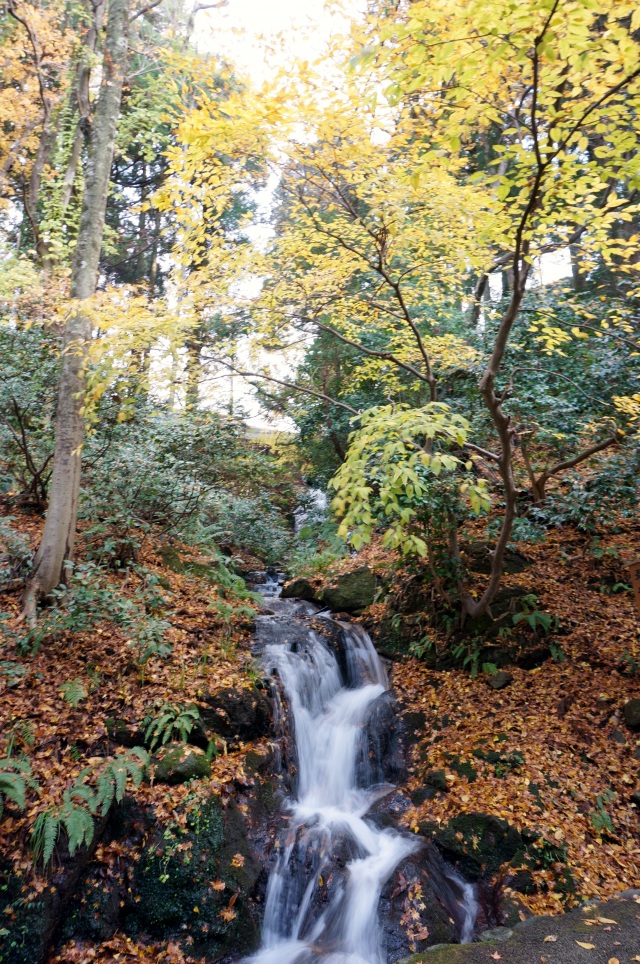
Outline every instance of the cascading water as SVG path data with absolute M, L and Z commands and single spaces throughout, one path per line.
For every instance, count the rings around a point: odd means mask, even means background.
M 251 960 L 255 964 L 383 964 L 387 959 L 377 915 L 381 891 L 397 865 L 418 848 L 415 839 L 391 829 L 380 829 L 366 815 L 374 803 L 389 792 L 367 728 L 373 711 L 388 688 L 387 674 L 367 634 L 357 624 L 331 622 L 342 640 L 339 653 L 300 616 L 316 610 L 312 605 L 275 599 L 275 578 L 260 587 L 276 615 L 259 617 L 257 636 L 266 673 L 277 679 L 289 711 L 288 728 L 295 739 L 297 770 L 286 816 L 288 825 L 277 844 L 277 857 L 267 885 L 262 948 Z M 447 881 L 459 892 L 456 902 L 461 909 L 460 927 L 463 939 L 470 939 L 475 917 L 473 888 L 450 871 Z M 325 876 L 333 880 L 328 893 Z

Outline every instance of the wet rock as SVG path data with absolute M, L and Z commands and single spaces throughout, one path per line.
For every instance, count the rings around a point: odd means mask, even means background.
M 285 584 L 281 592 L 281 597 L 285 599 L 290 598 L 296 598 L 311 602 L 318 601 L 318 594 L 310 580 L 303 577 L 298 577 Z
M 623 713 L 626 725 L 633 730 L 640 730 L 640 698 L 631 698 L 625 705 L 623 709 Z
M 232 747 L 239 742 L 247 742 L 270 734 L 272 730 L 272 710 L 270 701 L 265 693 L 257 689 L 244 689 L 238 688 L 222 690 L 204 697 L 205 707 L 201 707 L 200 713 L 205 728 L 221 736 Z
M 170 743 L 163 747 L 152 757 L 151 768 L 155 781 L 172 785 L 184 783 L 192 779 L 207 777 L 211 774 L 211 765 L 205 753 L 199 748 L 180 743 Z
M 423 950 L 432 945 L 455 942 L 459 937 L 459 929 L 451 908 L 447 908 L 446 901 L 449 893 L 440 858 L 434 850 L 423 843 L 418 853 L 403 861 L 392 875 L 382 891 L 380 907 L 380 921 L 384 933 L 388 960 L 395 961 L 408 955 L 413 950 Z M 411 919 L 411 937 L 401 921 L 405 914 Z M 449 902 L 459 910 L 455 897 L 451 893 Z
M 365 608 L 373 603 L 376 589 L 376 578 L 373 572 L 367 567 L 362 567 L 339 576 L 328 586 L 323 589 L 321 595 L 321 601 L 337 611 L 351 612 Z
M 397 783 L 405 775 L 405 763 L 396 702 L 390 692 L 384 692 L 373 704 L 363 733 L 359 758 L 357 762 L 357 786 L 366 787 L 379 783 Z
M 513 682 L 513 677 L 510 673 L 503 671 L 499 671 L 487 677 L 487 684 L 495 690 L 502 690 Z

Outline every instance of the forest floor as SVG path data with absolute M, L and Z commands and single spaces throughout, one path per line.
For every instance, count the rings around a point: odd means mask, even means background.
M 447 788 L 410 807 L 402 816 L 403 825 L 417 833 L 427 826 L 443 826 L 462 813 L 480 813 L 502 818 L 519 831 L 535 829 L 547 845 L 546 866 L 507 869 L 502 882 L 508 898 L 513 875 L 526 868 L 532 877 L 526 893 L 516 892 L 521 917 L 561 913 L 585 898 L 608 899 L 638 884 L 640 861 L 640 807 L 637 796 L 640 772 L 640 734 L 626 727 L 622 710 L 629 698 L 640 697 L 640 625 L 624 565 L 640 556 L 640 528 L 632 526 L 599 542 L 598 557 L 581 551 L 585 539 L 572 530 L 551 531 L 544 544 L 518 546 L 531 563 L 525 572 L 505 577 L 505 584 L 535 588 L 539 609 L 558 618 L 554 657 L 532 669 L 510 666 L 511 683 L 496 692 L 481 671 L 474 680 L 466 670 L 430 670 L 423 660 L 404 654 L 393 660 L 391 682 L 405 712 L 419 714 L 423 723 L 415 735 L 405 790 L 416 801 L 432 773 L 442 771 Z M 30 792 L 24 814 L 7 806 L 0 820 L 0 858 L 9 859 L 23 876 L 25 893 L 39 893 L 48 879 L 34 866 L 28 831 L 37 813 L 60 804 L 63 794 L 83 770 L 113 752 L 105 720 L 118 717 L 136 730 L 155 705 L 199 703 L 205 691 L 253 687 L 257 672 L 250 653 L 251 617 L 223 584 L 166 567 L 158 542 L 148 538 L 141 547 L 138 572 L 110 574 L 96 605 L 108 605 L 110 588 L 148 610 L 155 606 L 168 620 L 169 655 L 143 660 L 124 626 L 100 616 L 84 631 L 59 630 L 40 640 L 35 652 L 25 654 L 15 640 L 25 629 L 19 623 L 19 591 L 0 594 L 5 639 L 0 650 L 0 754 L 26 752 L 41 793 Z M 186 959 L 175 944 L 146 946 L 120 935 L 91 949 L 68 946 L 55 957 L 55 962 L 153 960 L 179 964 Z M 254 744 L 241 744 L 214 757 L 208 791 L 228 796 L 247 779 L 243 764 Z M 187 785 L 170 787 L 146 782 L 135 793 L 160 818 L 173 816 L 190 791 Z M 386 578 L 402 575 L 393 556 L 375 545 L 335 566 L 334 573 L 366 564 Z M 389 619 L 392 598 L 374 604 L 366 614 L 368 625 Z M 41 522 L 25 513 L 13 522 L 35 542 Z M 119 861 L 105 849 L 97 853 L 108 874 Z M 70 682 L 79 684 L 77 704 L 69 701 Z M 445 643 L 433 630 L 435 647 Z M 197 566 L 208 562 L 190 554 Z
M 640 733 L 625 725 L 623 707 L 628 700 L 640 697 L 640 619 L 629 584 L 628 564 L 640 557 L 640 527 L 631 523 L 598 542 L 597 555 L 583 551 L 585 536 L 567 528 L 551 531 L 543 544 L 515 546 L 531 563 L 523 573 L 504 576 L 504 584 L 536 592 L 539 610 L 558 618 L 557 630 L 552 630 L 553 657 L 531 669 L 507 666 L 512 682 L 496 692 L 489 684 L 491 675 L 479 671 L 474 680 L 466 670 L 430 670 L 422 660 L 406 655 L 394 661 L 391 682 L 403 708 L 420 718 L 409 767 L 408 792 L 417 800 L 431 773 L 444 772 L 447 789 L 405 811 L 402 822 L 415 833 L 432 823 L 444 827 L 452 818 L 465 813 L 490 814 L 521 830 L 534 829 L 549 845 L 544 867 L 510 867 L 502 882 L 508 897 L 510 880 L 521 870 L 531 874 L 527 891 L 516 895 L 526 913 L 558 914 L 586 898 L 607 899 L 640 883 Z M 356 558 L 384 576 L 393 560 L 373 544 Z M 380 601 L 367 613 L 367 624 L 388 620 L 387 604 Z M 436 649 L 445 648 L 445 634 L 430 628 L 429 633 Z M 356 560 L 344 560 L 342 570 L 354 567 Z

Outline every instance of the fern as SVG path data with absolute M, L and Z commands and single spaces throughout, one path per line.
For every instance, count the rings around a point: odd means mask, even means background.
M 200 713 L 196 706 L 187 707 L 165 703 L 160 707 L 159 712 L 155 715 L 148 714 L 142 724 L 146 726 L 145 735 L 145 743 L 149 744 L 151 751 L 160 744 L 164 745 L 172 739 L 175 733 L 181 741 L 186 743 L 189 735 L 194 726 L 200 719 Z
M 60 694 L 69 704 L 75 708 L 87 697 L 87 691 L 85 685 L 79 677 L 61 684 L 59 690 Z
M 0 760 L 0 819 L 4 810 L 5 801 L 9 801 L 23 812 L 26 808 L 26 794 L 28 789 L 39 790 L 38 784 L 32 774 L 30 763 L 26 760 L 19 758 L 7 758 Z
M 104 817 L 114 800 L 121 803 L 129 780 L 137 787 L 141 783 L 149 756 L 143 748 L 137 747 L 105 762 L 97 771 L 95 790 L 88 781 L 96 774 L 94 766 L 82 770 L 71 787 L 64 792 L 62 805 L 49 808 L 38 815 L 31 830 L 32 848 L 36 865 L 40 860 L 45 868 L 50 861 L 62 828 L 67 833 L 69 853 L 73 855 L 82 844 L 89 846 L 93 839 L 94 831 L 94 816 L 99 813 Z
M 59 815 L 55 809 L 51 808 L 38 814 L 31 831 L 32 849 L 36 865 L 41 859 L 45 868 L 52 857 L 61 827 L 61 823 Z

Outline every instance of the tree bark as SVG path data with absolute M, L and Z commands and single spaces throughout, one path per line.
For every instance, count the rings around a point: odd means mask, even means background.
M 73 304 L 65 330 L 63 362 L 59 386 L 54 459 L 48 510 L 41 542 L 35 557 L 33 573 L 25 590 L 24 613 L 33 623 L 37 599 L 50 593 L 65 577 L 65 571 L 73 557 L 77 518 L 84 425 L 84 396 L 86 385 L 86 361 L 91 332 L 91 320 L 81 303 L 95 294 L 104 227 L 107 197 L 128 51 L 129 0 L 110 0 L 105 44 L 102 82 L 89 135 L 88 160 L 78 237 L 72 265 L 71 297 Z

